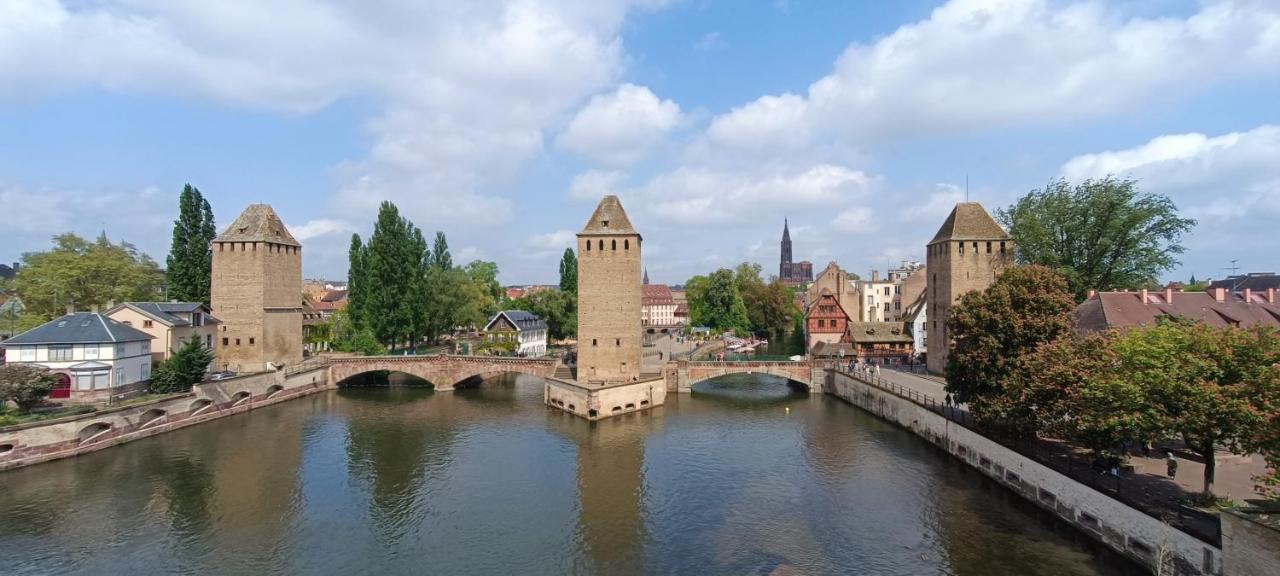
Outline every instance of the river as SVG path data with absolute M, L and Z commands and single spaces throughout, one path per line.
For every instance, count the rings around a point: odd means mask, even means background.
M 592 424 L 541 406 L 541 381 L 527 376 L 506 377 L 447 394 L 411 387 L 347 388 L 318 394 L 85 455 L 0 474 L 0 573 L 17 574 L 385 575 L 412 574 L 601 574 L 792 575 L 861 574 L 1048 575 L 1141 574 L 1138 568 L 1067 528 L 914 436 L 837 400 L 790 388 L 769 376 L 735 375 L 697 385 L 692 395 L 669 396 L 667 407 Z

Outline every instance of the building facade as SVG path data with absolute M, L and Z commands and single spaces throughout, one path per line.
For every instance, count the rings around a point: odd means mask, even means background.
M 578 268 L 578 339 L 577 378 L 579 382 L 596 383 L 635 381 L 640 376 L 642 336 L 641 309 L 642 302 L 641 237 L 631 224 L 618 198 L 610 195 L 603 198 L 577 238 Z
M 829 291 L 850 318 L 860 318 L 861 314 L 857 281 L 850 278 L 847 272 L 840 268 L 836 262 L 832 261 L 816 276 L 805 293 L 805 305 L 801 308 L 806 310 L 820 299 L 821 295 Z
M 910 363 L 913 358 L 912 338 L 902 322 L 849 322 L 845 333 L 835 342 L 821 342 L 811 350 L 812 356 L 820 358 L 837 358 L 844 362 L 855 360 L 861 363 L 887 365 L 902 365 Z
M 927 244 L 926 261 L 926 293 L 928 330 L 932 343 L 927 356 L 928 371 L 938 374 L 945 373 L 950 343 L 950 335 L 946 324 L 950 308 L 967 292 L 988 288 L 998 276 L 1013 263 L 1014 243 L 1009 236 L 978 202 L 966 202 L 957 204 L 932 240 Z
M 547 353 L 547 324 L 534 314 L 520 310 L 510 310 L 497 313 L 485 326 L 482 333 L 483 342 L 496 348 L 504 347 L 509 348 L 512 354 L 523 357 L 541 357 Z
M 254 372 L 273 369 L 300 362 L 302 358 L 301 246 L 292 236 L 271 207 L 263 203 L 249 206 L 212 244 L 212 313 L 222 321 L 215 340 L 218 367 L 237 372 Z
M 807 284 L 813 280 L 812 264 L 807 261 L 793 262 L 792 243 L 789 232 L 789 223 L 784 218 L 784 229 L 781 244 L 779 278 L 784 282 L 791 284 Z
M 127 302 L 108 309 L 105 315 L 127 326 L 141 330 L 153 337 L 152 354 L 154 363 L 166 360 L 189 340 L 193 338 L 216 353 L 217 349 L 214 345 L 219 320 L 212 315 L 210 310 L 203 302 Z
M 923 267 L 919 262 L 909 261 L 902 261 L 899 267 L 890 269 L 886 278 L 880 278 L 878 269 L 871 272 L 871 279 L 857 282 L 859 309 L 856 317 L 859 322 L 901 322 L 905 316 L 905 307 L 913 301 L 923 291 L 925 282 Z
M 824 290 L 817 301 L 810 305 L 806 313 L 805 327 L 806 331 L 806 349 L 811 351 L 820 344 L 838 343 L 847 330 L 849 318 L 833 294 L 829 291 Z
M 146 384 L 150 379 L 152 366 L 151 335 L 95 312 L 69 312 L 67 314 L 16 336 L 4 342 L 6 362 L 37 365 L 49 369 L 59 377 L 50 398 L 88 401 L 101 401 L 120 395 L 145 392 Z
M 642 326 L 671 326 L 684 323 L 676 314 L 678 306 L 668 286 L 660 284 L 646 284 L 642 284 L 642 311 L 641 316 Z M 687 312 L 683 317 L 687 321 Z

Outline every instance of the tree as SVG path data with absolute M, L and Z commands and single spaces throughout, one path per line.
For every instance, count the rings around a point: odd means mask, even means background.
M 179 197 L 179 218 L 175 220 L 170 251 L 166 263 L 166 277 L 168 298 L 185 301 L 209 303 L 210 299 L 212 254 L 210 249 L 211 243 L 217 235 L 210 206 L 196 187 L 186 184 Z
M 22 271 L 15 279 L 15 288 L 21 296 L 27 312 L 47 320 L 61 314 L 66 305 L 72 305 L 80 309 L 104 305 L 110 301 L 137 301 L 156 300 L 160 298 L 164 275 L 152 259 L 127 242 L 111 243 L 103 233 L 92 243 L 72 233 L 66 233 L 54 237 L 54 247 L 47 252 L 24 253 Z
M 735 270 L 735 283 L 746 309 L 749 328 L 752 333 L 780 335 L 792 327 L 794 320 L 800 313 L 794 302 L 794 295 L 789 287 L 775 276 L 768 284 L 761 277 L 761 265 L 743 262 Z
M 377 340 L 369 329 L 356 327 L 352 322 L 349 312 L 351 306 L 349 302 L 347 307 L 335 311 L 329 318 L 329 328 L 331 336 L 331 345 L 334 350 L 341 352 L 351 352 L 366 355 L 378 355 L 385 354 L 386 350 Z
M 367 297 L 364 267 L 364 247 L 359 235 L 353 233 L 349 249 L 348 290 L 346 310 L 352 324 L 362 327 Z
M 560 340 L 576 337 L 577 321 L 577 313 L 576 309 L 577 297 L 574 293 L 555 290 L 539 290 L 520 298 L 511 301 L 509 305 L 511 309 L 528 311 L 544 320 L 548 326 L 548 334 L 551 339 Z
M 1176 206 L 1166 196 L 1138 192 L 1135 180 L 1109 177 L 1099 180 L 1087 180 L 1073 186 L 1063 179 L 1051 182 L 1043 189 L 1033 190 L 997 215 L 1016 242 L 1016 260 L 1021 264 L 1038 264 L 1052 268 L 1067 277 L 1070 289 L 1077 300 L 1083 300 L 1089 290 L 1137 289 L 1178 264 L 1175 255 L 1182 253 L 1181 237 L 1195 225 L 1195 220 L 1178 218 Z
M 437 269 L 442 270 L 447 270 L 453 267 L 446 237 L 442 231 L 437 231 L 434 244 L 432 248 L 432 255 L 430 261 L 431 265 Z
M 401 215 L 394 204 L 385 201 L 381 204 L 373 233 L 361 251 L 358 283 L 360 307 L 357 313 L 358 327 L 369 329 L 377 340 L 389 348 L 406 340 L 411 340 L 424 324 L 416 316 L 422 312 L 415 297 L 422 288 L 424 241 L 414 225 Z
M 572 248 L 566 248 L 561 260 L 559 269 L 560 277 L 559 285 L 562 292 L 577 294 L 577 258 Z
M 747 332 L 750 327 L 745 304 L 739 291 L 734 271 L 723 267 L 707 277 L 694 277 L 685 285 L 692 321 L 698 325 L 705 325 L 717 330 L 732 330 L 736 332 Z
M 1211 493 L 1215 472 L 1215 450 L 1223 448 L 1239 453 L 1252 444 L 1266 427 L 1267 413 L 1273 414 L 1280 403 L 1280 379 L 1276 378 L 1276 364 L 1280 362 L 1280 340 L 1273 329 L 1214 328 L 1197 322 L 1162 320 L 1154 326 L 1126 330 L 1115 337 L 1113 347 L 1119 360 L 1115 373 L 1145 390 L 1158 416 L 1161 430 L 1167 435 L 1181 438 L 1187 447 L 1204 459 L 1203 493 Z
M 28 364 L 0 364 L 0 410 L 6 401 L 12 401 L 17 405 L 19 412 L 28 412 L 43 401 L 51 392 L 58 379 L 56 375 L 44 368 Z
M 213 351 L 202 344 L 198 338 L 192 337 L 187 340 L 171 357 L 158 365 L 152 374 L 149 389 L 150 393 L 160 394 L 189 391 L 193 386 L 202 380 L 214 358 Z
M 1020 434 L 1028 433 L 1026 407 L 1008 400 L 1015 395 L 1023 370 L 1023 357 L 1045 343 L 1072 332 L 1074 303 L 1064 278 L 1044 266 L 1024 266 L 1007 270 L 986 290 L 966 293 L 953 308 L 946 322 L 953 341 L 946 370 L 948 391 L 958 402 L 969 403 L 975 416 L 986 423 L 1006 427 Z

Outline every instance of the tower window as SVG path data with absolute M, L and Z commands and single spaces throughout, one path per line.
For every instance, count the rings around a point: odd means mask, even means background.
M 1005 252 L 1005 242 L 1001 241 L 999 244 L 999 248 L 1000 254 L 1004 254 Z
M 992 242 L 988 241 L 987 243 L 986 241 L 986 253 L 991 255 L 992 251 Z
M 618 339 L 615 339 L 615 346 L 620 346 L 620 338 L 616 338 Z
M 598 240 L 597 248 L 602 251 L 604 248 L 603 240 L 601 239 L 602 240 Z
M 598 345 L 597 340 L 598 339 L 592 339 L 592 346 L 595 347 Z
M 614 240 L 611 240 L 611 250 L 617 251 L 616 250 L 617 246 L 616 239 L 612 239 Z
M 959 255 L 964 255 L 965 251 L 965 246 L 963 242 L 962 242 L 958 244 L 959 248 L 958 251 Z
M 591 244 L 589 240 L 586 243 L 586 251 L 591 251 Z
M 629 239 L 624 239 L 624 250 L 629 250 Z

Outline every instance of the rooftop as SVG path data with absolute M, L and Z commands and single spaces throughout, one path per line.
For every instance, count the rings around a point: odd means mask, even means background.
M 191 324 L 185 316 L 194 312 L 203 312 L 208 323 L 219 323 L 217 319 L 210 315 L 208 310 L 204 303 L 200 302 L 126 302 L 108 310 L 105 314 L 109 316 L 117 310 L 127 307 L 164 324 L 170 326 L 186 326 Z
M 486 331 L 490 329 L 500 318 L 505 318 L 521 332 L 532 330 L 547 330 L 547 324 L 539 317 L 527 311 L 521 310 L 507 310 L 498 312 L 485 326 Z
M 106 342 L 126 342 L 152 339 L 151 335 L 107 317 L 102 314 L 91 312 L 74 312 L 55 319 L 18 335 L 4 342 L 3 346 L 45 344 L 101 343 Z
M 1231 326 L 1247 327 L 1257 325 L 1280 326 L 1280 306 L 1275 289 L 1265 292 L 1244 291 L 1231 293 L 1225 289 L 1211 289 L 1205 292 L 1149 291 L 1102 292 L 1091 294 L 1075 311 L 1077 330 L 1084 332 L 1099 331 L 1117 327 L 1153 325 L 1162 317 L 1185 319 L 1220 327 Z
M 910 343 L 914 340 L 905 328 L 905 324 L 901 322 L 849 322 L 845 337 L 841 339 L 856 343 Z
M 638 234 L 630 222 L 617 196 L 608 195 L 603 197 L 589 220 L 579 235 L 609 235 Z
M 947 240 L 1008 240 L 1009 236 L 981 205 L 975 202 L 963 202 L 956 205 L 939 230 L 929 244 Z
M 300 246 L 271 207 L 266 204 L 250 204 L 222 234 L 215 238 L 214 242 L 266 242 L 294 246 Z

